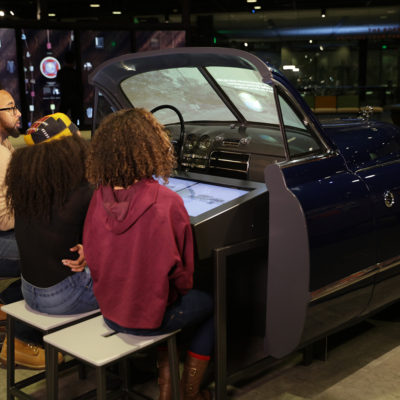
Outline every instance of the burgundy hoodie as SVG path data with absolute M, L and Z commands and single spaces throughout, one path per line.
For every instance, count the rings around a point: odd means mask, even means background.
M 154 329 L 160 326 L 167 306 L 177 299 L 178 295 L 186 294 L 192 287 L 194 263 L 193 256 L 193 240 L 189 217 L 180 196 L 171 190 L 152 179 L 146 179 L 136 183 L 127 189 L 114 190 L 109 187 L 101 187 L 95 191 L 90 203 L 84 226 L 83 242 L 85 255 L 93 280 L 94 292 L 104 317 L 123 327 L 137 329 Z

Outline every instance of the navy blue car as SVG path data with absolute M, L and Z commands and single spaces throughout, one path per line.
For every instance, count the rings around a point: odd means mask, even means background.
M 231 285 L 238 288 L 248 286 L 235 300 L 242 319 L 236 325 L 246 325 L 243 335 L 252 336 L 253 349 L 247 358 L 252 361 L 267 356 L 281 357 L 352 322 L 357 321 L 400 298 L 400 132 L 397 126 L 365 119 L 346 119 L 322 125 L 285 77 L 252 54 L 235 49 L 217 48 L 180 48 L 124 55 L 104 63 L 91 74 L 90 81 L 95 87 L 94 129 L 106 114 L 122 108 L 143 107 L 151 111 L 169 131 L 177 154 L 179 175 L 214 177 L 223 177 L 234 186 L 241 182 L 256 182 L 267 189 L 263 200 L 266 214 L 254 215 L 250 226 L 262 225 L 260 232 L 266 236 L 264 249 L 256 256 L 242 260 Z M 240 227 L 248 222 L 239 213 L 231 212 L 228 223 Z

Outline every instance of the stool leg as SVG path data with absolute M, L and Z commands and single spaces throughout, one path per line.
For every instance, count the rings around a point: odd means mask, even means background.
M 46 380 L 47 400 L 58 400 L 58 358 L 56 349 L 52 346 L 45 342 L 45 346 L 46 368 L 45 372 L 46 376 Z
M 106 394 L 107 396 L 106 389 L 106 369 L 103 365 L 103 367 L 96 367 L 96 373 L 97 393 L 97 400 L 106 400 Z
M 175 400 L 180 400 L 180 389 L 179 366 L 179 362 L 177 354 L 176 335 L 174 335 L 168 338 L 168 352 L 170 371 L 171 375 L 172 393 L 172 398 Z
M 15 346 L 14 342 L 15 332 L 15 322 L 13 318 L 7 313 L 7 361 L 6 365 L 7 371 L 7 400 L 13 400 L 14 396 L 11 393 L 11 389 L 15 384 Z
M 122 388 L 124 392 L 128 392 L 129 390 L 129 369 L 128 362 L 129 364 L 128 358 L 124 358 L 121 362 L 120 365 L 121 369 L 120 374 L 121 377 L 122 375 Z

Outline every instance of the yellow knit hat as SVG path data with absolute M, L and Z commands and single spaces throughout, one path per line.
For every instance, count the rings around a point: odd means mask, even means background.
M 77 133 L 79 129 L 70 119 L 68 116 L 62 113 L 55 113 L 41 118 L 32 124 L 32 125 L 26 132 L 24 136 L 26 144 L 33 145 L 44 142 L 47 142 L 54 139 L 59 139 L 63 137 L 70 136 Z

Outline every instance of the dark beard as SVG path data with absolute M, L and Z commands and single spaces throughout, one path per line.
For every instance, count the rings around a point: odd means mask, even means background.
M 7 136 L 11 136 L 12 137 L 17 138 L 19 137 L 21 133 L 20 132 L 17 128 L 8 128 L 7 130 L 6 128 Z

